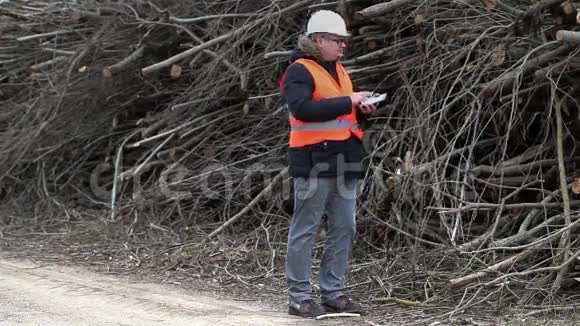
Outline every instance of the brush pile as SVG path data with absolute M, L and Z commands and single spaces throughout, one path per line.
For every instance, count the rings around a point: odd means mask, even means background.
M 462 301 L 454 312 L 482 302 L 492 293 L 511 303 L 522 293 L 521 304 L 576 285 L 579 235 L 577 231 L 580 183 L 577 179 L 580 157 L 575 141 L 580 135 L 579 104 L 580 97 L 577 4 L 567 1 L 477 0 L 303 1 L 102 1 L 78 1 L 10 1 L 0 5 L 0 196 L 18 203 L 34 201 L 37 209 L 99 208 L 107 211 L 110 220 L 175 234 L 178 249 L 197 242 L 188 264 L 204 265 L 203 257 L 218 257 L 239 269 L 253 265 L 266 278 L 282 271 L 287 227 L 292 208 L 291 183 L 286 172 L 287 114 L 278 102 L 278 82 L 308 14 L 318 9 L 333 9 L 345 16 L 353 34 L 348 55 L 343 62 L 358 88 L 389 93 L 389 101 L 368 123 L 364 143 L 368 153 L 368 173 L 361 186 L 359 221 L 361 240 L 354 258 L 366 262 L 352 267 L 353 288 L 390 300 L 396 295 L 423 303 L 441 299 L 441 289 L 466 287 L 472 299 Z M 233 250 L 222 252 L 200 239 L 217 239 Z

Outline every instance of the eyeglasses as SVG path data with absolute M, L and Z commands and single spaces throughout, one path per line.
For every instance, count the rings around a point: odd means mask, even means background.
M 336 38 L 328 37 L 324 37 L 326 40 L 334 42 L 339 46 L 344 43 L 345 46 L 349 45 L 348 44 L 348 40 L 343 38 Z

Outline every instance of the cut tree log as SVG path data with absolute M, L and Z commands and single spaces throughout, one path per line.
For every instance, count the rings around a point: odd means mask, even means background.
M 527 16 L 532 16 L 538 12 L 548 8 L 558 6 L 566 1 L 567 0 L 543 0 L 530 8 L 526 13 Z
M 240 80 L 240 89 L 246 92 L 249 80 L 248 74 L 244 72 L 239 68 L 226 59 L 223 55 L 220 55 L 208 49 L 206 49 L 201 52 L 207 54 L 214 58 L 219 60 L 231 71 L 239 76 Z M 204 43 L 202 39 L 183 26 L 177 26 L 187 34 L 194 40 L 199 43 Z M 188 66 L 193 67 L 193 59 Z
M 292 50 L 287 50 L 289 51 L 274 51 L 263 54 L 265 59 L 278 58 L 288 58 L 291 56 L 292 52 Z
M 414 22 L 416 26 L 422 26 L 427 20 L 427 16 L 423 14 L 419 14 L 415 16 Z
M 565 1 L 559 5 L 553 6 L 549 8 L 549 10 L 552 16 L 556 17 L 557 16 L 565 15 L 576 14 L 576 9 L 574 5 L 569 1 Z
M 490 10 L 495 9 L 497 6 L 497 0 L 480 0 L 482 5 L 487 9 Z
M 556 39 L 559 41 L 564 41 L 573 44 L 580 44 L 580 32 L 571 31 L 565 30 L 559 30 L 556 34 Z
M 482 95 L 487 96 L 492 96 L 498 91 L 512 86 L 518 76 L 525 74 L 534 68 L 540 67 L 544 65 L 548 62 L 560 56 L 569 52 L 573 47 L 571 44 L 562 44 L 554 49 L 527 61 L 518 69 L 510 71 L 490 82 L 482 85 Z M 546 47 L 546 44 L 542 45 Z M 552 43 L 547 44 L 551 45 Z
M 181 66 L 177 64 L 173 64 L 170 69 L 170 78 L 174 80 L 178 79 L 181 77 L 182 73 L 183 70 Z
M 136 50 L 130 55 L 121 61 L 113 65 L 103 68 L 102 73 L 105 78 L 111 78 L 116 74 L 120 72 L 130 68 L 132 66 L 143 56 L 144 52 L 144 47 L 141 47 Z
M 82 28 L 82 29 L 60 30 L 32 35 L 20 37 L 16 39 L 18 42 L 22 42 L 34 40 L 41 38 L 51 37 L 59 35 L 63 35 L 67 34 L 84 32 L 90 30 L 92 30 L 92 28 Z
M 510 186 L 514 187 L 536 180 L 536 176 L 516 176 L 514 177 L 489 178 L 487 179 L 474 179 L 474 181 L 479 181 L 483 182 L 488 185 L 497 186 Z
M 409 5 L 417 1 L 418 0 L 391 0 L 391 1 L 374 5 L 366 8 L 357 12 L 356 15 L 363 18 L 379 17 L 395 10 L 401 7 Z
M 507 160 L 501 162 L 498 166 L 501 167 L 506 167 L 510 166 L 519 165 L 529 161 L 535 158 L 541 157 L 549 148 L 543 144 L 533 146 L 524 151 L 524 153 Z
M 520 89 L 519 89 L 517 93 L 516 93 L 518 97 L 526 96 L 548 86 L 550 86 L 550 83 L 546 81 L 543 82 L 534 84 L 526 88 Z M 512 101 L 514 98 L 515 94 L 509 94 L 501 97 L 500 98 L 500 102 L 505 103 Z
M 197 24 L 205 21 L 218 19 L 233 18 L 251 18 L 257 15 L 255 14 L 220 14 L 218 15 L 210 15 L 191 18 L 181 18 L 170 16 L 169 20 L 174 23 L 179 24 Z
M 70 57 L 65 56 L 62 56 L 40 63 L 31 66 L 31 70 L 35 71 L 39 71 L 44 70 L 48 68 L 52 68 L 56 66 L 58 64 L 70 60 Z
M 530 173 L 535 170 L 546 167 L 550 167 L 559 163 L 557 159 L 546 159 L 544 160 L 539 160 L 526 164 L 506 166 L 497 166 L 481 165 L 474 167 L 471 171 L 472 174 L 476 176 L 487 175 L 494 177 L 508 176 L 517 175 L 526 175 Z M 570 160 L 576 160 L 580 159 L 580 157 L 575 157 Z
M 70 14 L 71 19 L 74 24 L 79 24 L 83 21 L 88 20 L 102 20 L 103 18 L 99 12 L 84 11 L 78 10 L 72 10 Z
M 141 133 L 143 138 L 147 138 L 152 136 L 156 133 L 161 129 L 166 126 L 168 122 L 167 121 L 166 119 L 160 119 L 148 127 L 143 129 Z
M 146 76 L 158 70 L 169 66 L 196 53 L 226 41 L 233 37 L 244 34 L 249 30 L 258 26 L 274 16 L 288 13 L 292 11 L 303 7 L 314 0 L 301 0 L 285 8 L 262 17 L 256 20 L 242 26 L 226 34 L 224 34 L 211 40 L 196 46 L 190 49 L 180 53 L 161 62 L 149 66 L 142 69 L 142 74 Z
M 504 66 L 508 64 L 514 63 L 518 60 L 524 57 L 528 52 L 525 48 L 516 46 L 508 46 L 503 45 L 496 48 L 493 54 L 494 64 L 497 66 Z
M 526 259 L 532 256 L 538 250 L 535 248 L 528 248 L 520 253 L 513 256 L 507 259 L 497 263 L 489 267 L 484 270 L 459 278 L 451 279 L 448 284 L 451 289 L 460 288 L 470 284 L 476 282 L 492 273 L 496 272 L 503 271 L 511 267 L 518 262 Z
M 482 5 L 487 9 L 489 10 L 498 9 L 502 11 L 510 14 L 516 17 L 518 17 L 522 16 L 526 14 L 526 12 L 513 7 L 512 6 L 505 3 L 505 1 L 501 0 L 480 0 Z
M 556 63 L 538 70 L 534 74 L 534 81 L 538 82 L 542 82 L 546 80 L 549 74 L 554 77 L 552 78 L 557 78 L 564 73 L 570 72 L 570 67 L 565 61 L 564 63 L 560 62 L 556 62 Z
M 566 1 L 559 6 L 560 9 L 561 7 L 562 14 L 566 15 L 575 15 L 577 12 L 576 6 L 569 1 Z
M 72 51 L 61 50 L 57 49 L 49 48 L 42 48 L 42 51 L 45 52 L 53 54 L 62 55 L 72 56 L 76 54 L 76 52 Z

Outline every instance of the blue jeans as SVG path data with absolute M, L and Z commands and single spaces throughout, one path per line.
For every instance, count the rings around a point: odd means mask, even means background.
M 286 264 L 289 299 L 291 303 L 299 303 L 304 300 L 312 298 L 311 274 L 312 270 L 312 249 L 315 241 L 322 216 L 326 213 L 327 217 L 327 234 L 320 269 L 319 281 L 322 302 L 335 299 L 341 295 L 344 288 L 346 267 L 354 244 L 356 232 L 356 195 L 357 179 L 331 178 L 294 178 L 294 212 L 289 231 Z

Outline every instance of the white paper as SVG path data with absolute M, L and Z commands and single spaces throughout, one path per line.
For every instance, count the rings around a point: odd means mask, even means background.
M 386 97 L 386 93 L 382 93 L 384 94 L 379 94 L 366 98 L 363 104 L 376 104 L 385 101 Z

